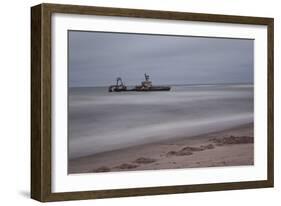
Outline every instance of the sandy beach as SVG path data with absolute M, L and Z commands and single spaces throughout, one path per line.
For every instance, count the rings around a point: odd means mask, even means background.
M 189 168 L 224 166 L 254 165 L 254 152 L 253 123 L 242 125 L 222 131 L 215 132 L 193 137 L 179 137 L 170 141 L 165 141 L 141 145 L 113 151 L 96 154 L 85 157 L 77 158 L 69 161 L 68 170 L 68 174 L 81 173 L 106 172 L 125 171 L 147 170 L 164 169 Z

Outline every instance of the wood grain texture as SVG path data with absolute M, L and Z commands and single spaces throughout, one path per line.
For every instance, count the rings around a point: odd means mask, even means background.
M 31 94 L 31 197 L 42 202 L 101 198 L 165 194 L 195 192 L 258 188 L 272 187 L 274 180 L 274 169 L 273 158 L 274 154 L 273 133 L 273 115 L 274 109 L 273 100 L 273 42 L 274 24 L 272 18 L 232 16 L 226 15 L 203 14 L 178 12 L 130 9 L 112 8 L 53 4 L 41 4 L 31 8 Z M 106 190 L 56 193 L 52 193 L 51 186 L 51 144 L 51 95 L 51 17 L 53 13 L 64 13 L 84 15 L 92 15 L 115 16 L 125 17 L 148 18 L 190 21 L 215 22 L 262 25 L 266 25 L 268 30 L 268 122 L 268 180 L 256 181 L 193 185 L 155 187 L 127 189 Z
M 41 87 L 42 83 L 41 78 L 41 63 L 42 59 L 41 44 L 41 33 L 42 35 L 41 26 L 42 21 L 41 16 L 41 6 L 37 6 L 32 8 L 31 15 L 31 197 L 37 200 L 42 200 L 42 170 L 41 166 L 42 164 L 41 157 L 42 159 L 41 142 L 41 131 L 42 133 L 41 124 L 41 106 L 42 102 L 41 95 Z
M 268 108 L 267 127 L 268 125 L 267 140 L 268 140 L 267 157 L 268 168 L 267 169 L 268 177 L 268 181 L 272 186 L 273 188 L 274 184 L 274 21 L 273 19 L 268 23 L 267 36 L 268 50 L 267 55 L 268 53 L 268 58 L 267 65 L 268 63 L 267 73 L 267 77 L 268 85 L 267 92 L 268 96 L 267 98 Z
M 31 8 L 31 83 L 31 197 L 36 200 L 43 201 L 48 197 L 51 192 L 51 10 L 45 9 L 43 5 L 39 5 Z

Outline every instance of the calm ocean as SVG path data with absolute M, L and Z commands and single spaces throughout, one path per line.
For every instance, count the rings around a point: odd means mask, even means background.
M 140 144 L 155 142 L 167 139 L 182 137 L 188 137 L 221 130 L 242 124 L 253 122 L 253 85 L 234 85 L 204 85 L 172 86 L 172 90 L 168 92 L 132 92 L 108 93 L 107 87 L 77 88 L 69 88 L 69 114 L 68 119 L 69 135 L 69 158 L 71 159 L 111 150 L 119 149 Z

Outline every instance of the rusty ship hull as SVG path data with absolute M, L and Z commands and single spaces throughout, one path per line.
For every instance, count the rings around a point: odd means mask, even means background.
M 141 92 L 145 92 L 162 91 L 170 91 L 171 89 L 171 87 L 169 86 L 154 86 L 150 80 L 149 82 L 149 75 L 145 74 L 145 81 L 141 82 L 141 85 L 138 85 L 133 88 L 129 89 L 128 89 L 126 85 L 125 86 L 120 76 L 116 80 L 116 85 L 113 85 L 109 86 L 108 91 L 111 92 L 128 92 L 132 91 Z

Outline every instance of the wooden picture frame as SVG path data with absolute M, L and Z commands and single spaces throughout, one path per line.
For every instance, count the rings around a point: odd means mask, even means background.
M 41 4 L 31 8 L 31 198 L 35 199 L 42 202 L 89 199 L 119 197 L 183 193 L 226 190 L 244 189 L 273 187 L 274 179 L 274 144 L 273 139 L 274 131 L 273 126 L 274 117 L 273 111 L 274 107 L 273 68 L 273 52 L 274 20 L 270 18 L 208 14 L 160 11 L 129 9 L 97 7 L 72 5 L 46 4 Z M 234 24 L 255 25 L 262 25 L 267 27 L 267 128 L 267 148 L 267 179 L 263 180 L 206 184 L 176 185 L 149 187 L 114 189 L 86 191 L 52 192 L 52 143 L 51 139 L 52 129 L 52 115 L 51 111 L 52 99 L 52 77 L 51 72 L 52 62 L 52 56 L 51 52 L 52 44 L 51 34 L 52 26 L 51 16 L 55 13 L 83 15 L 91 15 L 121 17 L 170 20 L 176 20 L 198 22 L 210 22 Z

